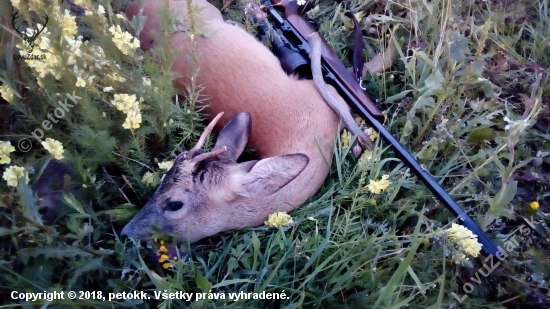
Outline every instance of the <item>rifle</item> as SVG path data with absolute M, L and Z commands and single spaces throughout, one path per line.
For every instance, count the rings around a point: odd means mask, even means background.
M 479 241 L 482 245 L 482 251 L 495 257 L 500 250 L 475 222 L 451 197 L 397 140 L 393 136 L 383 125 L 384 116 L 370 98 L 366 95 L 358 82 L 346 68 L 340 60 L 324 40 L 322 40 L 321 53 L 321 66 L 324 77 L 326 83 L 332 85 L 349 105 L 378 132 L 381 137 L 393 148 L 397 155 L 446 207 L 459 219 L 461 224 L 477 235 Z M 271 23 L 275 34 L 269 35 L 269 26 L 265 18 L 261 19 L 256 18 L 258 34 L 261 38 L 270 40 L 273 51 L 278 57 L 284 70 L 288 74 L 295 74 L 302 77 L 308 77 L 310 48 L 307 39 L 312 34 L 317 32 L 298 12 L 300 5 L 294 0 L 263 0 L 262 9 L 270 16 Z M 281 16 L 277 9 L 281 10 L 285 17 Z

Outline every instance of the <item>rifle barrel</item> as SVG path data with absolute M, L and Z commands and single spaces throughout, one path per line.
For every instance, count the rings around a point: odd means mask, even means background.
M 334 70 L 334 63 L 343 67 L 342 61 L 334 61 L 330 59 L 327 61 L 326 54 L 335 54 L 325 43 L 322 52 L 322 69 L 325 75 L 325 80 L 336 88 L 342 97 L 373 127 L 386 142 L 388 142 L 395 151 L 397 155 L 430 190 L 460 221 L 461 225 L 467 228 L 478 237 L 478 241 L 482 244 L 482 250 L 487 254 L 496 256 L 500 249 L 493 242 L 476 223 L 451 197 L 435 180 L 393 136 L 383 125 L 380 120 L 380 112 L 374 114 L 367 110 L 368 105 L 362 104 L 355 88 L 350 88 L 347 82 L 346 76 L 353 80 L 353 76 L 346 70 Z M 267 9 L 271 16 L 273 16 L 281 30 L 291 33 L 302 42 L 297 48 L 308 55 L 310 54 L 310 48 L 306 36 L 293 26 L 292 21 L 300 21 L 300 25 L 308 29 L 301 31 L 315 31 L 306 21 L 297 14 L 297 10 L 295 5 L 296 1 L 285 1 L 284 6 L 282 1 L 276 2 L 284 7 L 286 16 L 288 20 L 282 18 L 277 11 L 271 4 L 269 0 L 265 0 L 268 5 Z M 362 95 L 368 98 L 361 89 L 359 90 Z M 367 102 L 372 102 L 369 98 Z M 325 51 L 328 47 L 329 52 Z

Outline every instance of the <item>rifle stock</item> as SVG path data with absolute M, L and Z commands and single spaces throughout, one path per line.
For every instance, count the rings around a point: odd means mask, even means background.
M 322 58 L 322 69 L 328 84 L 332 84 L 348 104 L 368 122 L 379 134 L 393 148 L 397 155 L 430 190 L 459 220 L 461 224 L 477 235 L 479 241 L 482 245 L 482 250 L 487 254 L 495 256 L 501 251 L 476 223 L 451 197 L 434 179 L 396 139 L 383 125 L 384 116 L 360 87 L 351 74 L 324 40 L 322 40 L 321 52 Z M 299 14 L 297 1 L 281 0 L 264 0 L 268 13 L 274 18 L 277 25 L 283 33 L 292 33 L 302 43 L 295 47 L 303 53 L 310 54 L 309 46 L 306 38 L 311 34 L 317 31 L 304 19 Z M 286 20 L 281 17 L 275 8 L 281 9 L 284 13 Z
M 322 39 L 321 51 L 322 59 L 324 63 L 339 81 L 360 103 L 371 115 L 383 123 L 384 116 L 371 99 L 364 93 L 359 84 L 348 71 L 338 57 L 328 45 L 324 39 Z M 301 37 L 301 39 L 306 40 L 310 34 L 317 32 L 309 23 L 300 16 L 298 11 L 299 7 L 297 1 L 279 0 L 274 0 L 271 2 L 274 6 L 282 9 L 288 22 L 292 25 Z

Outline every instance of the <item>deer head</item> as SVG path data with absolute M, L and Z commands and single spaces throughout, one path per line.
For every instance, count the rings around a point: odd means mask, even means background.
M 26 28 L 24 31 L 20 30 L 20 26 L 16 26 L 17 21 L 16 20 L 20 17 L 18 11 L 14 11 L 16 12 L 12 16 L 12 26 L 16 32 L 18 32 L 25 43 L 27 53 L 32 53 L 35 45 L 35 41 L 40 33 L 45 29 L 48 22 L 49 18 L 47 14 L 44 15 L 45 21 L 41 29 L 34 29 Z
M 172 167 L 165 176 L 151 199 L 144 207 L 122 230 L 122 234 L 140 240 L 150 238 L 153 225 L 159 227 L 164 231 L 177 235 L 180 240 L 193 242 L 220 232 L 259 224 L 268 217 L 269 211 L 265 206 L 266 200 L 276 200 L 277 192 L 300 174 L 310 160 L 303 154 L 293 154 L 240 163 L 236 162 L 248 142 L 251 128 L 250 113 L 241 111 L 220 131 L 216 144 L 210 152 L 202 153 L 201 148 L 216 123 L 223 113 L 219 114 L 207 127 L 193 148 L 177 156 Z

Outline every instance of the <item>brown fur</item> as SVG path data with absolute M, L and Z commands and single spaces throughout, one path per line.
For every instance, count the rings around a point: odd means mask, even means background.
M 217 188 L 208 187 L 198 188 L 204 184 L 180 184 L 177 189 L 162 189 L 165 197 L 169 193 L 186 200 L 200 208 L 183 212 L 171 223 L 172 229 L 184 239 L 196 240 L 225 230 L 262 224 L 269 214 L 273 213 L 278 205 L 280 210 L 288 212 L 301 205 L 318 190 L 327 176 L 328 170 L 320 152 L 319 145 L 324 156 L 330 163 L 335 136 L 338 132 L 339 118 L 324 101 L 311 80 L 295 80 L 284 73 L 277 58 L 261 43 L 241 28 L 224 22 L 219 11 L 205 0 L 194 0 L 193 5 L 203 7 L 199 17 L 205 24 L 201 30 L 209 33 L 208 37 L 196 36 L 199 55 L 198 65 L 201 71 L 197 82 L 205 87 L 203 94 L 210 98 L 205 112 L 210 120 L 219 113 L 225 113 L 216 126 L 218 130 L 241 111 L 245 110 L 250 114 L 252 121 L 249 143 L 256 151 L 260 159 L 283 156 L 290 154 L 304 154 L 309 160 L 303 171 L 297 163 L 298 175 L 272 194 L 248 197 L 235 179 L 243 177 L 242 166 L 235 169 L 236 164 L 224 166 L 214 162 L 220 158 L 209 159 L 212 170 L 216 170 Z M 191 43 L 188 33 L 181 31 L 171 35 L 170 48 L 180 55 L 171 70 L 179 75 L 175 85 L 184 92 L 193 68 L 188 59 Z M 164 6 L 164 0 L 147 0 L 142 12 L 147 18 L 144 29 L 139 36 L 142 49 L 148 50 L 156 45 L 155 35 L 164 32 L 159 11 Z M 158 193 L 132 222 L 141 222 L 138 227 L 145 231 L 137 232 L 138 225 L 131 223 L 134 228 L 125 228 L 126 234 L 143 238 L 151 222 L 163 226 L 167 221 L 148 217 L 145 212 L 152 216 L 162 216 L 161 205 L 156 205 L 157 210 L 153 210 L 153 200 L 158 200 Z M 169 0 L 171 13 L 187 17 L 185 0 Z M 139 2 L 133 1 L 126 12 L 130 19 L 140 11 Z M 185 189 L 194 190 L 217 191 L 203 196 L 192 196 L 195 192 L 187 193 Z M 173 167 L 189 172 L 194 166 L 181 164 Z M 283 161 L 272 165 L 277 168 L 294 160 Z M 284 167 L 292 170 L 292 165 Z

